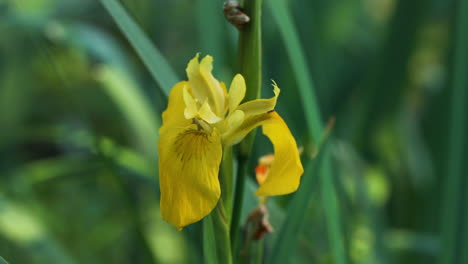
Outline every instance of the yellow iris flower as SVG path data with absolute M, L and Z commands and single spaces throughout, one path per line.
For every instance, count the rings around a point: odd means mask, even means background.
M 246 92 L 246 84 L 242 75 L 237 74 L 233 79 L 228 93 L 225 85 L 212 75 L 213 58 L 207 55 L 199 62 L 198 53 L 188 64 L 186 71 L 189 80 L 177 83 L 170 92 L 167 108 L 162 116 L 163 120 L 158 144 L 159 152 L 159 171 L 161 195 L 160 205 L 163 218 L 180 229 L 205 217 L 214 209 L 221 195 L 220 185 L 218 175 L 224 147 L 230 146 L 240 142 L 250 131 L 261 125 L 264 133 L 273 143 L 275 154 L 275 160 L 272 165 L 267 179 L 263 182 L 255 194 L 272 196 L 294 192 L 298 188 L 303 169 L 295 140 L 285 122 L 274 110 L 280 90 L 274 82 L 274 96 L 269 99 L 258 99 L 241 104 Z

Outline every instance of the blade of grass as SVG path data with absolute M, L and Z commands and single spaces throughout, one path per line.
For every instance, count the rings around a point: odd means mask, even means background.
M 460 229 L 466 228 L 466 219 L 463 223 L 463 201 L 462 194 L 463 178 L 467 176 L 463 172 L 464 152 L 467 143 L 466 140 L 467 130 L 465 113 L 466 114 L 468 110 L 466 106 L 468 79 L 466 72 L 468 68 L 468 37 L 465 30 L 468 26 L 468 2 L 464 0 L 457 1 L 455 32 L 455 37 L 453 59 L 452 91 L 448 143 L 445 194 L 444 206 L 445 210 L 442 216 L 442 242 L 443 248 L 441 256 L 440 263 L 444 264 L 455 263 L 464 263 L 460 255 L 462 255 L 464 250 L 461 246 L 468 244 L 468 237 L 463 237 L 463 233 Z
M 313 81 L 310 76 L 304 52 L 300 42 L 299 37 L 291 16 L 284 0 L 273 0 L 267 1 L 267 5 L 280 32 L 281 37 L 284 43 L 298 86 L 299 91 L 301 95 L 302 105 L 304 109 L 307 124 L 311 138 L 314 142 L 318 142 L 319 138 L 321 137 L 323 125 L 321 120 L 321 116 L 314 91 L 315 89 Z
M 142 61 L 150 72 L 155 81 L 157 82 L 162 90 L 167 96 L 171 88 L 179 79 L 163 56 L 155 46 L 151 42 L 142 30 L 129 15 L 117 0 L 101 0 L 101 2 L 110 14 L 127 39 L 136 51 Z
M 116 103 L 129 123 L 138 139 L 138 142 L 141 148 L 148 154 L 150 154 L 153 160 L 157 157 L 157 148 L 152 144 L 148 144 L 148 139 L 152 142 L 157 142 L 158 136 L 158 129 L 161 122 L 159 116 L 152 108 L 149 102 L 137 87 L 126 75 L 119 71 L 110 67 L 102 66 L 97 73 L 97 78 L 104 84 L 105 90 Z
M 373 71 L 361 86 L 365 87 L 362 91 L 362 102 L 356 105 L 355 103 L 349 105 L 353 110 L 351 118 L 347 118 L 344 126 L 354 128 L 350 131 L 356 141 L 357 145 L 368 148 L 370 143 L 369 137 L 374 133 L 376 124 L 377 124 L 391 113 L 397 110 L 402 97 L 406 93 L 403 91 L 408 75 L 408 64 L 415 48 L 421 28 L 425 19 L 430 1 L 426 0 L 416 0 L 414 1 L 397 1 L 394 13 L 389 23 L 389 30 L 384 40 L 379 53 L 375 58 L 372 69 Z
M 285 46 L 297 82 L 301 100 L 305 115 L 310 139 L 317 144 L 321 137 L 323 129 L 320 112 L 314 90 L 313 82 L 310 76 L 307 63 L 305 59 L 304 52 L 299 39 L 298 34 L 285 1 L 281 0 L 272 0 L 268 2 L 268 6 L 277 26 Z M 327 223 L 328 234 L 335 263 L 342 264 L 346 263 L 346 258 L 344 246 L 343 235 L 341 231 L 341 222 L 339 214 L 337 195 L 333 184 L 333 180 L 330 165 L 329 155 L 325 152 L 323 163 L 318 173 L 322 183 L 322 196 L 324 205 L 325 216 Z M 285 263 L 290 255 L 296 244 L 297 235 L 300 230 L 300 223 L 304 220 L 303 207 L 296 205 L 305 201 L 294 199 L 294 203 L 290 204 L 292 212 L 298 219 L 292 219 L 289 214 L 281 231 L 283 235 L 276 241 L 271 259 L 272 263 Z M 300 187 L 299 191 L 302 189 L 307 191 L 311 189 L 313 182 L 304 177 L 303 182 Z M 310 195 L 304 199 L 309 201 Z

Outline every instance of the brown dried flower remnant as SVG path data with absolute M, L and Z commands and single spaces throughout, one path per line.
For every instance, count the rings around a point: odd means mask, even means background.
M 242 9 L 237 1 L 231 0 L 230 0 L 224 3 L 224 14 L 226 19 L 239 30 L 242 30 L 243 26 L 248 23 L 250 19 L 246 14 L 242 12 Z

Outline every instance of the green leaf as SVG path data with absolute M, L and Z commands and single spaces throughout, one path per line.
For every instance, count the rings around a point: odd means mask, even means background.
M 101 0 L 101 2 L 110 14 L 118 26 L 135 50 L 151 74 L 162 90 L 167 96 L 173 85 L 177 83 L 179 79 L 163 56 L 155 46 L 151 42 L 142 30 L 129 15 L 117 0 Z
M 97 77 L 103 84 L 106 89 L 105 90 L 117 105 L 133 130 L 137 138 L 140 147 L 155 160 L 157 156 L 157 147 L 153 144 L 148 144 L 148 142 L 157 142 L 158 136 L 158 129 L 161 122 L 159 116 L 152 108 L 149 102 L 128 76 L 114 68 L 103 66 L 97 71 Z
M 468 183 L 466 179 L 466 160 L 467 133 L 466 114 L 468 110 L 466 103 L 468 96 L 467 88 L 468 84 L 468 77 L 467 73 L 468 65 L 468 36 L 465 31 L 468 26 L 468 1 L 462 0 L 458 0 L 457 4 L 455 24 L 455 39 L 454 43 L 451 100 L 449 135 L 448 136 L 448 148 L 445 178 L 444 208 L 441 220 L 442 224 L 442 240 L 441 244 L 443 249 L 441 256 L 440 263 L 444 264 L 457 263 L 466 263 L 468 260 L 468 254 L 464 248 L 468 240 L 467 220 L 468 212 L 467 201 L 468 197 L 463 191 Z M 466 232 L 461 232 L 464 228 Z
M 317 145 L 319 144 L 323 133 L 323 126 L 317 100 L 314 91 L 313 79 L 310 76 L 305 54 L 300 43 L 299 37 L 291 16 L 284 0 L 272 0 L 267 2 L 271 13 L 276 23 L 288 55 L 292 69 L 296 79 L 308 129 L 309 138 Z M 330 159 L 329 154 L 324 153 L 323 161 L 318 165 L 313 165 L 320 168 L 317 172 L 311 175 L 310 170 L 306 170 L 303 181 L 296 196 L 301 196 L 301 192 L 312 189 L 314 182 L 311 178 L 317 174 L 320 175 L 322 187 L 322 196 L 329 239 L 334 259 L 334 263 L 342 264 L 346 263 L 346 258 L 337 197 L 333 182 L 333 177 L 330 165 Z M 310 194 L 301 199 L 297 198 L 292 201 L 290 205 L 290 211 L 284 225 L 281 230 L 282 234 L 277 240 L 274 245 L 274 249 L 270 259 L 271 263 L 287 263 L 292 251 L 295 247 L 298 233 L 300 232 L 300 226 L 305 216 L 303 213 L 304 207 L 300 206 L 312 198 Z M 312 166 L 307 164 L 306 168 Z

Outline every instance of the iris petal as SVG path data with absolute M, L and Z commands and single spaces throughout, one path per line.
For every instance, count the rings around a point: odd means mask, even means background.
M 187 66 L 186 71 L 192 91 L 194 96 L 200 102 L 204 102 L 206 99 L 213 109 L 213 110 L 218 116 L 222 116 L 224 114 L 225 106 L 225 90 L 220 83 L 212 74 L 213 62 L 213 58 L 210 56 L 205 56 L 200 63 L 198 53 L 189 63 Z
M 223 119 L 219 117 L 214 113 L 213 112 L 210 106 L 206 100 L 205 102 L 199 110 L 199 116 L 208 123 L 211 124 L 217 123 L 218 122 L 222 120 Z
M 227 130 L 233 130 L 237 128 L 243 123 L 245 114 L 241 111 L 240 110 L 236 110 L 231 114 L 227 120 Z
M 230 113 L 233 113 L 234 111 L 239 105 L 244 98 L 245 97 L 246 89 L 246 84 L 244 79 L 242 75 L 238 74 L 233 78 L 229 91 L 229 107 Z
M 197 116 L 198 112 L 198 109 L 197 104 L 195 100 L 192 96 L 188 90 L 188 86 L 186 84 L 183 89 L 183 99 L 185 104 L 185 108 L 184 115 L 186 119 L 191 119 Z
M 269 138 L 274 147 L 274 160 L 269 171 L 268 176 L 265 181 L 261 185 L 255 194 L 256 195 L 268 196 L 288 194 L 297 190 L 300 182 L 300 178 L 303 173 L 303 169 L 300 158 L 296 142 L 285 122 L 276 112 L 272 112 L 269 119 L 263 123 L 263 134 Z
M 197 221 L 208 215 L 215 206 L 220 196 L 220 188 L 218 178 L 219 167 L 222 156 L 222 146 L 216 128 L 210 134 L 197 130 L 197 126 L 184 117 L 185 102 L 183 96 L 183 88 L 189 84 L 185 82 L 180 82 L 173 87 L 169 95 L 168 106 L 163 115 L 163 124 L 159 130 L 160 136 L 158 144 L 159 150 L 159 172 L 161 196 L 161 210 L 163 218 L 170 223 L 180 228 Z
M 184 127 L 189 125 L 193 122 L 184 117 L 185 103 L 183 99 L 183 91 L 184 87 L 188 85 L 188 82 L 183 81 L 176 84 L 171 90 L 168 100 L 168 105 L 166 109 L 162 115 L 163 122 L 163 126 L 159 129 L 161 134 L 167 130 L 171 130 L 175 127 Z
M 275 111 L 253 116 L 246 118 L 240 126 L 223 135 L 223 140 L 226 145 L 232 145 L 239 142 L 251 131 L 255 128 L 261 125 L 263 126 L 263 134 L 269 138 L 273 145 L 275 158 L 272 164 L 267 177 L 256 193 L 256 195 L 264 195 L 268 196 L 285 194 L 293 192 L 298 188 L 303 169 L 300 159 L 296 142 L 288 127 L 281 117 Z
M 242 123 L 236 127 L 228 126 L 228 130 L 222 135 L 224 145 L 229 146 L 239 143 L 249 133 L 255 128 L 261 125 L 271 117 L 268 112 L 263 114 L 257 115 L 246 118 L 244 113 L 244 118 Z M 240 111 L 239 109 L 235 112 Z
M 160 205 L 163 218 L 167 221 L 180 229 L 185 226 L 200 220 L 211 212 L 218 202 L 221 193 L 218 177 L 219 168 L 222 156 L 222 145 L 216 129 L 210 134 L 202 130 L 197 130 L 195 124 L 188 127 L 179 129 L 176 133 L 161 133 L 159 143 L 159 171 L 161 195 Z
M 274 95 L 272 98 L 266 99 L 258 99 L 246 102 L 246 103 L 240 105 L 240 106 L 236 109 L 241 110 L 245 113 L 246 117 L 246 118 L 253 115 L 257 115 L 268 112 L 272 110 L 273 110 L 276 105 L 277 99 L 280 93 L 280 90 L 276 84 L 277 83 L 273 83 L 274 89 Z

